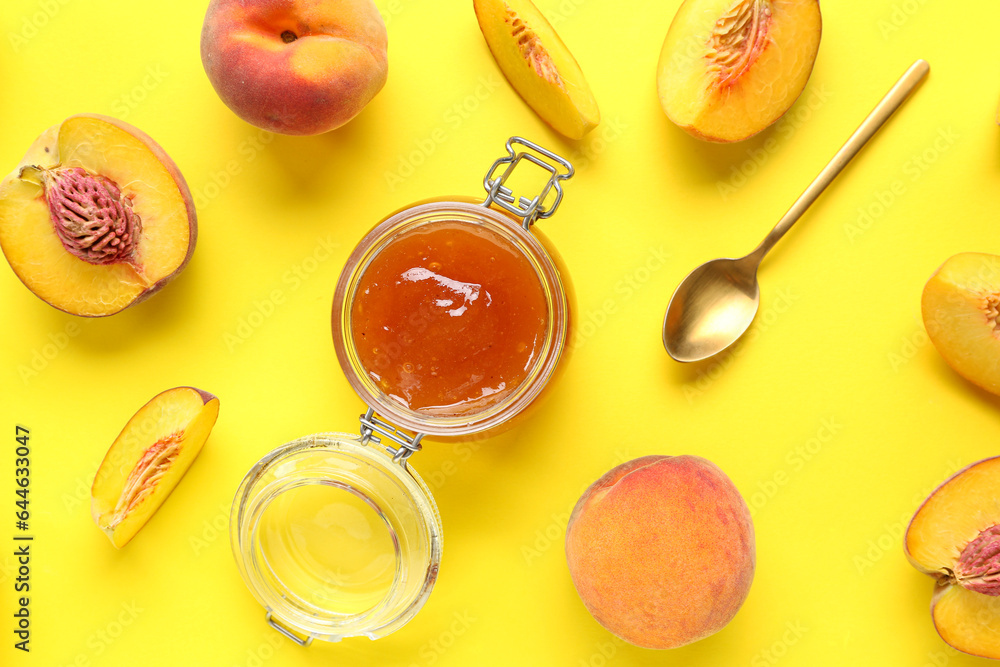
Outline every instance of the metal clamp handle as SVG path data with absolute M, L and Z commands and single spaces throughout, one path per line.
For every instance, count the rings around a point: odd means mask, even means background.
M 281 634 L 300 646 L 305 647 L 309 646 L 312 642 L 313 638 L 312 635 L 304 639 L 300 638 L 284 626 L 276 621 L 270 612 L 266 612 L 266 621 L 270 626 Z
M 506 141 L 507 156 L 496 159 L 484 179 L 484 187 L 488 194 L 483 204 L 487 208 L 494 204 L 522 219 L 524 228 L 528 230 L 535 220 L 550 217 L 561 203 L 563 192 L 560 182 L 574 176 L 574 169 L 570 162 L 554 153 L 519 136 L 513 136 Z M 530 162 L 550 172 L 550 177 L 541 192 L 532 199 L 519 196 L 515 198 L 511 189 L 503 185 L 516 166 L 522 159 Z M 548 206 L 544 206 L 545 198 L 554 190 L 556 199 Z M 515 150 L 515 146 L 524 146 L 535 153 Z M 507 166 L 498 177 L 493 176 L 502 165 Z M 533 153 L 543 156 L 552 162 L 543 160 Z
M 366 413 L 360 416 L 362 444 L 366 445 L 370 442 L 381 444 L 381 436 L 385 437 L 398 444 L 398 449 L 386 445 L 385 450 L 392 456 L 393 461 L 405 467 L 409 457 L 423 448 L 420 442 L 424 435 L 420 433 L 410 436 L 398 430 L 391 424 L 375 416 L 373 408 L 369 408 Z

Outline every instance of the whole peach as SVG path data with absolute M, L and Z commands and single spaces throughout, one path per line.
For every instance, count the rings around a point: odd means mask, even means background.
M 676 648 L 704 638 L 723 628 L 736 614 L 749 592 L 755 568 L 755 546 L 753 526 L 747 505 L 728 477 L 715 464 L 696 456 L 646 456 L 618 466 L 589 487 L 575 506 L 567 528 L 566 555 L 573 582 L 584 604 L 598 622 L 619 637 L 640 647 L 660 649 Z
M 282 134 L 313 135 L 337 128 L 355 117 L 383 87 L 387 74 L 387 37 L 384 23 L 372 0 L 211 0 L 207 11 L 201 38 L 201 56 L 206 73 L 223 102 L 240 117 L 257 127 Z

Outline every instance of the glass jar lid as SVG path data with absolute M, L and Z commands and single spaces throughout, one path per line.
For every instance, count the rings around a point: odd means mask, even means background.
M 238 567 L 252 593 L 267 611 L 270 624 L 287 636 L 304 645 L 315 638 L 331 641 L 353 636 L 381 637 L 401 627 L 424 605 L 436 579 L 442 552 L 442 531 L 439 513 L 426 484 L 403 460 L 398 462 L 373 440 L 365 444 L 359 435 L 340 433 L 311 435 L 285 444 L 261 459 L 244 477 L 234 501 L 231 524 L 231 540 Z

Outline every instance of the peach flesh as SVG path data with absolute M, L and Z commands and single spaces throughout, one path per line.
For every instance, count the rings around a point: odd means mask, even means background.
M 1000 353 L 1000 256 L 980 253 L 960 253 L 948 259 L 927 282 L 922 295 L 921 304 L 922 317 L 929 337 L 940 354 L 953 369 L 968 380 L 989 392 L 1000 395 L 1000 366 L 995 361 Z
M 598 622 L 619 637 L 637 646 L 660 649 L 676 648 L 704 638 L 722 629 L 735 615 L 749 592 L 755 567 L 754 530 L 747 505 L 726 475 L 711 462 L 696 456 L 647 456 L 616 467 L 591 486 L 582 496 L 571 515 L 566 538 L 567 561 L 573 582 L 584 604 Z

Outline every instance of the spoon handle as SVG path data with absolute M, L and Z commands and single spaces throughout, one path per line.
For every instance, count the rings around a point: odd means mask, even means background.
M 768 251 L 775 245 L 845 167 L 902 104 L 929 71 L 929 64 L 922 59 L 916 61 L 896 83 L 861 124 L 828 164 L 789 209 L 769 234 L 751 254 L 759 262 Z

